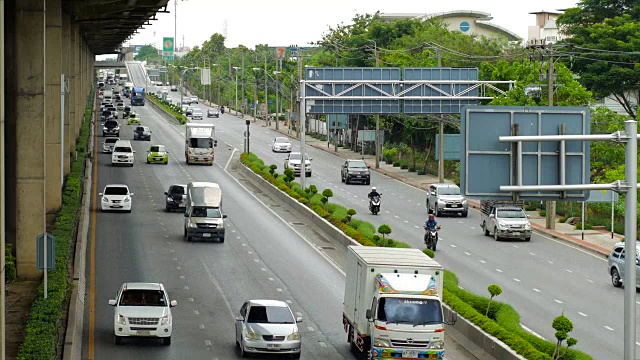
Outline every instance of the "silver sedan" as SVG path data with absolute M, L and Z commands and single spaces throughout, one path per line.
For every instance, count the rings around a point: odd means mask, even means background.
M 276 137 L 273 142 L 272 145 L 272 151 L 275 152 L 289 152 L 289 154 L 292 150 L 292 145 L 288 137 Z

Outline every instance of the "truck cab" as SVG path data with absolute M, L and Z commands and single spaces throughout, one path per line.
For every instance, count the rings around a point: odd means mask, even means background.
M 521 202 L 517 203 L 500 201 L 483 201 L 481 203 L 481 226 L 485 236 L 493 236 L 496 241 L 503 239 L 518 239 L 527 241 L 531 240 L 532 233 L 530 221 L 524 210 L 524 206 Z
M 220 187 L 217 183 L 205 182 L 192 182 L 187 185 L 186 203 L 185 210 L 184 236 L 186 241 L 191 241 L 195 239 L 202 240 L 210 240 L 217 239 L 224 243 L 225 235 L 224 219 L 228 216 L 222 213 L 222 191 Z

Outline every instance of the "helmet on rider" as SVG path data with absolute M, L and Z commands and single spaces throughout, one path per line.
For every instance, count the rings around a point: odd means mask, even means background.
M 374 192 L 376 192 L 377 191 L 376 187 L 372 187 L 371 191 Z
M 435 217 L 434 214 L 429 214 L 428 218 L 430 219 L 428 220 L 434 220 Z

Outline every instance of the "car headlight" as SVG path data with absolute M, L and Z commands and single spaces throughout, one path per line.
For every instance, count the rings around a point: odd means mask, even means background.
M 193 222 L 190 222 L 189 225 L 189 227 L 193 228 L 197 228 L 197 223 Z
M 255 340 L 259 340 L 261 339 L 260 335 L 256 334 L 252 329 L 248 328 L 247 328 L 245 332 L 245 337 L 248 339 Z
M 107 127 L 103 127 L 103 131 L 107 131 L 109 129 Z
M 171 316 L 167 315 L 163 316 L 161 321 L 161 325 L 166 325 L 171 324 Z
M 445 206 L 446 203 L 444 201 L 440 200 L 439 201 L 438 199 L 437 204 L 441 206 Z
M 126 325 L 126 317 L 124 315 L 120 314 L 119 313 L 117 323 L 121 325 Z
M 125 204 L 126 203 L 130 202 L 131 199 L 128 197 L 124 199 Z
M 440 349 L 444 348 L 444 341 L 442 340 L 437 340 L 435 341 L 431 341 L 429 344 L 428 348 L 431 349 Z
M 389 340 L 378 338 L 374 338 L 374 342 L 373 343 L 374 347 L 390 347 L 390 343 Z
M 170 202 L 174 202 L 174 199 L 171 197 L 167 197 L 167 201 Z
M 104 197 L 102 198 L 102 202 L 109 202 L 108 198 Z
M 497 226 L 499 230 L 506 230 L 507 228 L 507 226 L 506 225 L 501 223 L 497 223 Z
M 291 334 L 287 337 L 287 340 L 300 340 L 300 336 L 299 332 L 295 332 Z
M 528 222 L 526 225 L 525 223 L 525 230 L 531 230 L 531 226 Z
M 467 199 L 463 199 L 462 202 L 463 205 L 466 205 L 467 203 Z

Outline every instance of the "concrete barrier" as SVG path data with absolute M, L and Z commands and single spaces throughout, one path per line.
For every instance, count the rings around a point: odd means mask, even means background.
M 507 360 L 524 360 L 525 358 L 519 355 L 500 340 L 485 332 L 479 327 L 466 319 L 459 316 L 456 324 L 447 326 L 447 332 L 451 332 L 452 337 L 468 350 L 482 360 L 486 359 Z M 353 245 L 359 246 L 360 244 L 346 235 L 339 229 L 306 206 L 300 203 L 267 181 L 243 164 L 239 164 L 238 169 L 239 173 L 255 186 L 267 192 L 272 196 L 298 212 L 304 218 L 308 220 L 314 225 L 344 246 Z M 449 318 L 453 311 L 445 303 L 444 310 L 445 319 Z

